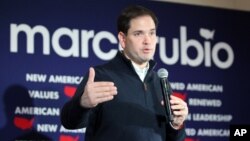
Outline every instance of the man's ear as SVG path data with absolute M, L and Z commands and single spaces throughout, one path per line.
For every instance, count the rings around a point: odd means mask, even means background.
M 118 38 L 121 46 L 124 50 L 125 46 L 126 36 L 123 32 L 119 32 L 118 34 Z

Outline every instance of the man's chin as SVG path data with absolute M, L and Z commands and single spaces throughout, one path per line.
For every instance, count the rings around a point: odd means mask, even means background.
M 152 55 L 147 55 L 149 56 L 145 56 L 143 59 L 146 61 L 152 60 L 153 58 L 153 56 Z
M 154 59 L 152 58 L 145 58 L 141 61 L 143 62 L 144 62 L 144 63 L 149 61 Z

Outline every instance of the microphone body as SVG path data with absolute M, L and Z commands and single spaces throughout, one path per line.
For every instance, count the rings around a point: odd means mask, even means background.
M 163 98 L 164 104 L 164 108 L 166 113 L 166 117 L 167 121 L 172 122 L 173 120 L 173 113 L 171 109 L 170 100 L 170 95 L 172 94 L 172 90 L 170 85 L 167 79 L 168 75 L 168 71 L 166 69 L 162 68 L 160 69 L 159 69 L 157 73 L 160 78 L 161 85 Z

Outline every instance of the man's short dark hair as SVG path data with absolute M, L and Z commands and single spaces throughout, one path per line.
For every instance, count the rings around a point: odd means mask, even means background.
M 153 20 L 155 24 L 155 25 L 157 29 L 158 24 L 158 20 L 154 13 L 150 10 L 142 6 L 136 5 L 134 6 L 130 6 L 124 9 L 123 10 L 117 20 L 117 28 L 118 32 L 124 32 L 122 33 L 127 34 L 128 30 L 130 27 L 130 21 L 135 18 L 141 16 L 149 15 Z

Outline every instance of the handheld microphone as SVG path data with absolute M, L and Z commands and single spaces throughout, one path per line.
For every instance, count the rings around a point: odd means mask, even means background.
M 160 69 L 159 69 L 157 73 L 159 78 L 162 80 L 160 80 L 161 82 L 162 94 L 163 96 L 164 104 L 166 115 L 166 117 L 167 121 L 172 122 L 173 120 L 173 115 L 170 105 L 170 95 L 172 94 L 172 90 L 170 85 L 167 79 L 168 75 L 168 71 L 166 69 L 162 68 Z

